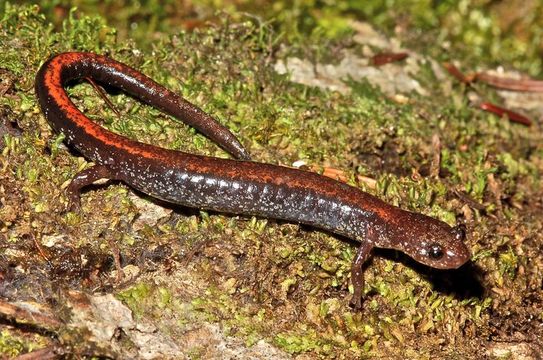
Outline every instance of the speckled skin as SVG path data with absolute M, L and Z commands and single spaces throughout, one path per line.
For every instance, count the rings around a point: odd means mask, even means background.
M 110 162 L 109 155 L 99 151 L 95 151 L 96 141 L 83 139 L 88 135 L 95 136 L 103 142 L 116 142 L 115 148 L 123 147 L 126 151 L 137 150 L 131 146 L 131 142 L 122 137 L 107 131 L 86 118 L 74 105 L 67 95 L 62 85 L 69 81 L 84 78 L 90 78 L 99 83 L 119 88 L 145 103 L 152 105 L 192 126 L 217 143 L 237 158 L 246 160 L 250 158 L 247 152 L 232 133 L 199 108 L 132 68 L 109 58 L 91 53 L 64 53 L 50 59 L 43 64 L 36 77 L 35 88 L 44 114 L 49 119 L 67 118 L 68 121 L 52 121 L 51 123 L 57 132 L 63 132 L 67 137 L 67 142 L 74 145 L 84 155 L 101 164 Z
M 166 201 L 187 206 L 230 213 L 262 216 L 307 224 L 358 240 L 362 244 L 353 264 L 352 276 L 355 287 L 354 305 L 359 307 L 364 283 L 361 267 L 374 247 L 390 248 L 402 251 L 421 263 L 440 269 L 457 268 L 470 259 L 469 251 L 463 242 L 465 233 L 459 228 L 452 228 L 443 222 L 421 214 L 409 212 L 388 204 L 369 194 L 351 186 L 311 172 L 263 163 L 214 158 L 165 149 L 134 141 L 108 131 L 90 120 L 77 109 L 68 97 L 63 87 L 67 81 L 89 77 L 101 83 L 120 88 L 138 99 L 157 107 L 197 128 L 239 159 L 248 159 L 247 153 L 229 132 L 200 110 L 133 69 L 105 57 L 88 53 L 63 53 L 47 61 L 37 73 L 35 88 L 42 110 L 54 129 L 65 134 L 67 143 L 97 164 L 77 174 L 68 190 L 71 202 L 78 205 L 80 188 L 100 178 L 118 179 L 145 193 Z

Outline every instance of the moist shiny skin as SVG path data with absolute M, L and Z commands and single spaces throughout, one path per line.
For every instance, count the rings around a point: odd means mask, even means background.
M 90 53 L 64 53 L 50 59 L 42 65 L 36 77 L 35 88 L 43 112 L 54 129 L 65 134 L 67 143 L 97 165 L 77 174 L 68 190 L 71 202 L 78 204 L 80 189 L 100 178 L 117 179 L 147 194 L 166 201 L 187 206 L 230 213 L 253 215 L 302 223 L 343 235 L 362 243 L 353 268 L 353 282 L 358 281 L 355 285 L 355 296 L 360 296 L 363 283 L 361 265 L 368 257 L 372 247 L 392 248 L 402 251 L 422 263 L 440 269 L 457 268 L 470 259 L 469 251 L 463 242 L 464 235 L 461 229 L 424 215 L 406 211 L 388 204 L 369 194 L 347 184 L 310 172 L 274 165 L 249 161 L 249 155 L 232 134 L 204 112 L 130 67 L 105 57 Z M 90 78 L 100 83 L 119 88 L 146 103 L 155 106 L 193 126 L 220 145 L 239 160 L 221 159 L 165 149 L 131 140 L 111 132 L 93 122 L 77 109 L 65 92 L 64 85 L 70 80 Z

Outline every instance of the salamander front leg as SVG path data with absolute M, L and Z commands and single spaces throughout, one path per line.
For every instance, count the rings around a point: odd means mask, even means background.
M 370 254 L 373 247 L 369 241 L 364 241 L 360 246 L 357 253 L 354 258 L 352 263 L 351 274 L 351 279 L 353 286 L 353 296 L 350 302 L 351 306 L 356 309 L 360 309 L 362 306 L 362 300 L 364 285 L 364 276 L 362 267 L 365 262 L 368 258 Z
M 95 181 L 103 178 L 112 179 L 116 178 L 115 174 L 109 166 L 103 165 L 95 165 L 82 171 L 75 175 L 71 182 L 67 188 L 67 193 L 69 204 L 69 209 L 73 211 L 79 211 L 81 207 L 80 196 L 81 189 L 86 186 L 91 184 Z

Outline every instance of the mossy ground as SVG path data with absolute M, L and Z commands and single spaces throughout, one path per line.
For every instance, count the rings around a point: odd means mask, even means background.
M 499 21 L 489 16 L 499 10 L 464 1 L 457 6 L 446 2 L 434 9 L 429 3 L 416 8 L 401 2 L 370 2 L 362 9 L 345 0 L 336 6 L 299 2 L 294 8 L 277 1 L 270 8 L 277 21 L 271 23 L 238 11 L 234 5 L 226 3 L 231 15 L 215 14 L 207 4 L 191 4 L 193 10 L 207 15 L 214 22 L 174 21 L 173 10 L 139 12 L 125 3 L 123 13 L 108 10 L 119 31 L 100 17 L 88 17 L 58 1 L 38 7 L 3 4 L 0 24 L 1 120 L 17 124 L 22 136 L 4 134 L 0 162 L 0 193 L 1 295 L 11 301 L 35 301 L 62 312 L 62 291 L 69 287 L 91 292 L 113 292 L 133 310 L 135 317 L 148 319 L 166 334 L 181 337 L 184 331 L 206 321 L 219 323 L 227 334 L 241 338 L 249 346 L 263 339 L 292 354 L 342 358 L 403 356 L 417 358 L 488 356 L 494 342 L 528 343 L 543 346 L 534 336 L 543 322 L 542 186 L 543 150 L 540 122 L 530 129 L 469 107 L 466 88 L 453 82 L 445 86 L 426 65 L 414 76 L 433 96 L 408 94 L 409 104 L 394 102 L 373 86 L 346 79 L 351 93 L 342 94 L 295 84 L 273 70 L 275 61 L 294 55 L 318 62 L 336 62 L 342 48 L 362 53 L 361 46 L 352 42 L 348 18 L 367 15 L 384 31 L 401 38 L 410 49 L 440 60 L 458 60 L 464 67 L 503 64 L 537 74 L 542 66 L 532 47 L 540 35 L 535 27 L 510 37 L 500 31 Z M 310 164 L 343 169 L 353 185 L 358 174 L 377 179 L 377 187 L 364 189 L 391 203 L 451 222 L 466 222 L 474 263 L 458 271 L 436 272 L 417 264 L 398 253 L 378 250 L 366 270 L 366 303 L 361 313 L 348 308 L 350 263 L 355 251 L 354 244 L 302 226 L 262 219 L 231 216 L 179 208 L 148 226 L 133 227 L 142 211 L 129 188 L 119 183 L 94 188 L 83 195 L 83 212 L 66 214 L 64 190 L 72 177 L 88 163 L 62 145 L 62 137 L 53 133 L 39 109 L 33 90 L 34 73 L 50 54 L 82 49 L 106 54 L 136 68 L 195 103 L 233 130 L 257 161 L 288 165 L 300 158 Z M 165 147 L 223 157 L 228 156 L 199 133 L 120 93 L 109 96 L 123 117 L 118 119 L 88 84 L 78 84 L 68 91 L 81 110 L 117 133 Z M 33 349 L 52 339 L 19 332 L 14 324 L 5 322 L 0 337 L 0 351 L 7 356 Z M 116 281 L 111 253 L 114 246 L 120 249 L 123 265 L 138 265 L 141 276 L 127 284 Z M 433 134 L 438 134 L 441 142 L 440 176 L 429 176 L 435 148 L 431 146 Z M 488 97 L 498 99 L 493 91 L 482 86 L 478 89 Z M 197 347 L 186 352 L 197 358 L 200 351 Z M 174 25 L 190 27 L 191 31 L 179 30 Z

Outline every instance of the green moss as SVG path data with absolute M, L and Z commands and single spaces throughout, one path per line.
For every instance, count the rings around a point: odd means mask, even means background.
M 287 352 L 293 354 L 301 353 L 313 350 L 313 351 L 317 350 L 321 348 L 321 342 L 318 338 L 317 333 L 313 330 L 302 334 L 298 333 L 290 334 L 278 334 L 275 338 L 275 343 L 281 348 Z
M 24 350 L 26 342 L 19 339 L 13 337 L 8 330 L 2 330 L 0 333 L 0 353 L 7 357 L 14 357 L 21 353 Z
M 522 163 L 522 160 L 517 160 L 513 158 L 512 154 L 508 153 L 500 154 L 499 153 L 498 158 L 506 169 L 506 173 L 503 174 L 503 176 L 511 179 L 515 179 L 520 175 L 527 175 L 528 171 L 526 164 Z
M 149 285 L 145 283 L 141 282 L 126 290 L 120 292 L 116 295 L 118 299 L 123 301 L 134 313 L 138 317 L 142 317 L 145 313 L 146 309 L 154 298 L 152 295 L 155 295 L 155 289 Z M 160 297 L 163 304 L 163 296 Z
M 499 269 L 501 274 L 503 275 L 505 274 L 512 278 L 515 276 L 519 263 L 519 257 L 513 252 L 511 248 L 506 252 L 502 252 L 499 257 Z
M 267 312 L 263 309 L 255 312 L 249 307 L 241 307 L 226 293 L 215 287 L 211 287 L 207 289 L 204 297 L 196 298 L 191 301 L 191 310 L 196 318 L 205 319 L 208 321 L 216 321 L 222 318 L 223 329 L 227 335 L 241 337 L 248 345 L 253 344 L 264 337 L 263 331 L 269 328 L 269 319 L 266 315 Z
M 6 329 L 0 330 L 0 354 L 6 358 L 13 358 L 19 355 L 33 351 L 45 346 L 47 344 L 47 340 L 36 334 L 27 334 L 26 336 L 18 334 L 14 331 Z

